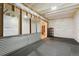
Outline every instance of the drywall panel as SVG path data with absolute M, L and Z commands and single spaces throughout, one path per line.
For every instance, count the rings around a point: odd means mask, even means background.
M 51 20 L 49 22 L 49 27 L 55 28 L 54 29 L 54 36 L 59 37 L 70 38 L 74 38 L 74 22 L 72 18 L 65 18 L 61 19 Z
M 32 33 L 36 33 L 36 23 L 32 21 L 31 24 L 31 29 Z
M 38 22 L 37 25 L 37 32 L 41 32 L 40 26 L 40 22 Z
M 3 24 L 3 36 L 10 36 L 15 35 L 19 35 L 19 21 L 18 17 L 13 17 L 5 15 L 4 14 L 4 18 L 3 21 L 4 19 Z
M 75 31 L 74 36 L 76 37 L 74 37 L 77 42 L 79 42 L 79 12 L 78 10 L 75 14 L 73 20 L 74 18 L 74 29 Z
M 22 34 L 29 34 L 30 29 L 28 28 L 30 27 L 29 23 L 29 19 L 27 15 L 26 16 L 26 12 L 22 12 Z

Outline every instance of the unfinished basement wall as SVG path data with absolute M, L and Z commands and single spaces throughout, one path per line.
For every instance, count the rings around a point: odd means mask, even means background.
M 55 28 L 54 29 L 54 36 L 57 37 L 70 38 L 74 38 L 74 22 L 72 18 L 62 18 L 64 19 L 60 19 L 50 20 L 49 23 L 49 27 Z

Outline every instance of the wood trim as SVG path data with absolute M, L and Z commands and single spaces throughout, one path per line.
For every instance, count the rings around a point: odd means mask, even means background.
M 19 24 L 20 24 L 19 26 L 20 30 L 19 28 L 20 34 L 21 36 L 22 32 L 22 9 L 20 9 L 20 19 Z
M 12 5 L 12 11 L 15 11 L 15 7 L 16 6 Z
M 31 30 L 31 24 L 32 14 L 28 13 L 28 17 L 30 18 L 29 21 L 29 28 L 30 30 L 29 31 L 31 35 L 32 31 L 31 33 L 32 28 Z
M 30 35 L 32 33 L 31 30 L 32 30 L 31 25 L 31 17 L 29 22 L 30 26 Z
M 1 6 L 0 10 L 1 8 L 0 12 L 1 10 L 0 15 L 0 37 L 3 37 L 3 14 L 4 4 L 2 2 L 0 5 Z
M 29 15 L 31 15 L 30 18 L 30 35 L 32 32 L 32 27 L 31 29 L 32 25 L 31 22 L 32 24 L 32 14 Z
M 2 38 L 3 36 L 3 14 L 4 16 L 3 12 L 4 8 L 4 4 L 2 2 Z

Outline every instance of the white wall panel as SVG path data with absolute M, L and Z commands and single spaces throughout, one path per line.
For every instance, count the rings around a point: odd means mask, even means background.
M 19 24 L 18 21 L 19 23 L 19 18 L 17 17 L 13 17 L 5 15 L 4 14 L 3 25 L 3 36 L 7 36 L 18 35 L 19 33 Z
M 32 33 L 36 33 L 36 23 L 32 21 L 31 24 Z
M 29 18 L 27 17 L 28 18 L 23 18 L 22 21 L 22 34 L 29 34 L 29 29 L 30 31 L 29 26 Z
M 77 11 L 74 17 L 74 29 L 75 31 L 74 36 L 76 37 L 74 37 L 76 41 L 78 41 L 79 43 L 79 11 Z
M 72 18 L 63 18 L 65 19 L 61 19 L 51 20 L 49 22 L 49 27 L 55 28 L 54 29 L 54 36 L 61 37 L 70 38 L 74 38 L 74 22 Z
M 38 21 L 37 26 L 37 32 L 40 32 L 40 23 Z

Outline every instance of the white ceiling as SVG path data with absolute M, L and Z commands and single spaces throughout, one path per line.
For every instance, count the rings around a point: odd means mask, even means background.
M 68 17 L 72 17 L 76 11 L 79 6 L 78 4 L 72 3 L 74 4 L 70 3 L 23 3 L 30 8 L 44 17 L 50 20 L 51 19 L 55 19 Z M 58 8 L 55 10 L 51 10 L 51 6 L 52 7 L 55 6 Z

